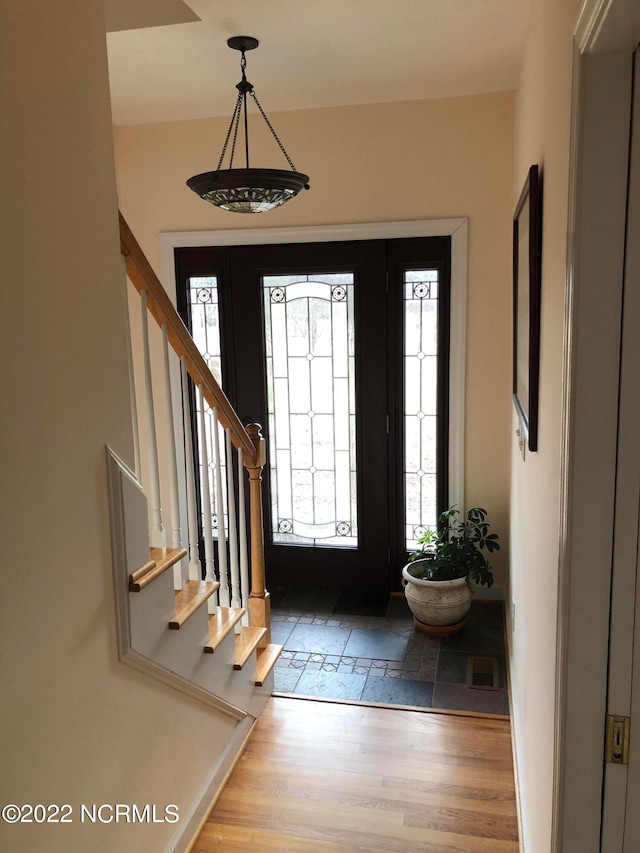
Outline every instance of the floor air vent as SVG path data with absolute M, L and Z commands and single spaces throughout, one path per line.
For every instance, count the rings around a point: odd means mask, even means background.
M 499 681 L 498 658 L 485 656 L 470 656 L 468 660 L 467 681 L 468 688 L 490 690 L 499 690 Z

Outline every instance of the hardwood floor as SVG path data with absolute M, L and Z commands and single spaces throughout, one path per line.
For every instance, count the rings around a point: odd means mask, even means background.
M 354 853 L 365 851 L 392 851 L 396 853 L 519 853 L 509 721 L 427 713 L 273 697 L 265 711 L 191 853 L 212 853 L 216 851 Z

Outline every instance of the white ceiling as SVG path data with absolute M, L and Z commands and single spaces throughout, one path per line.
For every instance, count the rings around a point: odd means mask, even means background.
M 260 48 L 247 54 L 247 76 L 267 113 L 291 109 L 435 98 L 509 90 L 516 87 L 530 0 L 186 0 L 105 0 L 108 28 L 108 50 L 114 123 L 122 125 L 231 115 L 237 94 L 235 87 L 240 78 L 240 54 L 227 48 L 226 39 L 237 34 L 258 37 Z

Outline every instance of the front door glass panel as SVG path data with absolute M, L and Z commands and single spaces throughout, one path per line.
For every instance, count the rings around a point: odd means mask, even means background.
M 267 385 L 268 431 L 273 543 L 356 548 L 358 544 L 356 469 L 355 349 L 354 334 L 354 274 L 342 272 L 304 275 L 268 275 L 262 277 Z

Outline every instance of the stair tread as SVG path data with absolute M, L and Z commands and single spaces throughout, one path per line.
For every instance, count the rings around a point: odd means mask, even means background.
M 242 633 L 236 635 L 235 640 L 236 653 L 235 658 L 234 669 L 241 670 L 266 633 L 266 628 L 248 626 L 243 628 Z
M 200 606 L 203 603 L 219 588 L 219 582 L 201 581 L 188 581 L 182 590 L 176 592 L 175 597 L 175 603 L 176 615 L 169 623 L 169 628 L 176 630 L 180 628 Z
M 154 579 L 187 555 L 186 549 L 180 548 L 150 548 L 150 562 L 145 565 L 131 574 L 129 578 L 129 589 L 133 592 L 139 592 Z
M 183 548 L 154 548 L 150 548 L 150 558 L 158 564 L 167 562 L 171 565 L 183 557 L 187 555 L 187 550 Z
M 209 615 L 209 639 L 204 648 L 205 653 L 213 653 L 244 615 L 246 612 L 244 608 L 218 607 L 216 613 Z
M 255 681 L 256 686 L 262 686 L 266 680 L 276 663 L 283 649 L 283 645 L 271 644 L 263 648 L 258 650 L 257 655 L 256 680 Z

